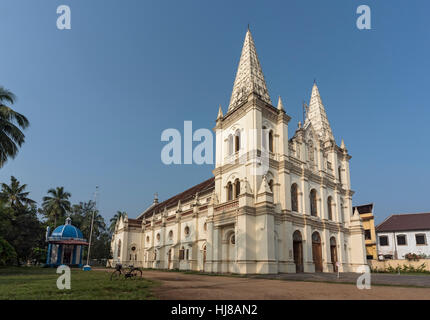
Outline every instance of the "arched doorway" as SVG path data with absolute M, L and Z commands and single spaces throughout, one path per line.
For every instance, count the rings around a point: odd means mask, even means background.
M 168 252 L 168 269 L 173 269 L 172 255 L 173 251 L 171 247 Z
M 233 273 L 235 270 L 235 265 L 234 267 L 235 259 L 235 243 L 236 245 L 235 234 L 233 233 L 229 236 L 228 241 L 227 253 L 228 257 L 228 267 L 227 269 L 229 273 Z
M 312 251 L 313 261 L 315 265 L 315 272 L 321 272 L 323 271 L 322 254 L 321 240 L 320 236 L 318 232 L 314 232 L 312 235 Z
M 202 270 L 205 270 L 206 256 L 206 251 L 207 253 L 206 247 L 206 243 L 203 247 L 202 252 L 202 261 L 203 263 Z
M 300 231 L 299 232 L 298 230 L 294 232 L 293 237 L 293 248 L 294 260 L 296 267 L 296 273 L 300 273 L 304 271 L 303 266 L 303 254 L 302 237 Z
M 336 264 L 338 260 L 337 255 L 337 248 L 336 241 L 335 237 L 331 237 L 330 240 L 330 245 L 331 259 L 333 266 L 333 271 L 336 272 L 337 272 L 337 266 Z

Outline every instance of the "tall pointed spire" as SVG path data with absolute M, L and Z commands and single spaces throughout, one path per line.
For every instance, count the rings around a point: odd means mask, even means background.
M 237 72 L 234 84 L 231 98 L 228 110 L 231 110 L 247 99 L 248 95 L 253 92 L 257 93 L 263 101 L 271 104 L 270 96 L 269 96 L 266 84 L 259 61 L 253 39 L 249 27 L 248 29 L 245 38 Z
M 315 80 L 314 82 L 309 105 L 304 126 L 306 128 L 310 123 L 315 131 L 323 141 L 330 140 L 334 140 L 333 134 L 330 126 L 320 94 Z
M 281 111 L 285 111 L 281 97 L 282 96 L 279 96 L 277 109 Z

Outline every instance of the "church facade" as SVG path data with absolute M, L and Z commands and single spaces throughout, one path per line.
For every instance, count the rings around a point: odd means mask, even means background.
M 163 202 L 155 198 L 153 204 L 135 219 L 121 218 L 117 223 L 111 245 L 114 263 L 130 264 L 148 268 L 175 269 L 225 273 L 255 274 L 309 272 L 357 272 L 359 267 L 366 265 L 366 256 L 363 226 L 358 212 L 353 212 L 349 165 L 350 156 L 343 141 L 340 146 L 336 144 L 317 85 L 313 84 L 304 124 L 299 123 L 293 137 L 287 137 L 290 119 L 279 96 L 277 107 L 272 104 L 250 30 L 246 34 L 230 102 L 225 116 L 220 106 L 214 130 L 216 137 L 216 160 L 213 177 Z

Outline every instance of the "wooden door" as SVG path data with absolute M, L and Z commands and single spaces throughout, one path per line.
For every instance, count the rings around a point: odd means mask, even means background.
M 293 248 L 294 260 L 296 267 L 296 273 L 300 273 L 303 272 L 303 255 L 302 242 L 300 241 L 294 241 L 293 244 Z
M 337 252 L 336 245 L 331 245 L 330 247 L 331 255 L 331 259 L 333 266 L 333 272 L 337 272 L 337 265 L 336 267 L 337 259 Z
M 321 240 L 318 232 L 314 232 L 312 235 L 312 253 L 313 259 L 315 266 L 315 272 L 321 272 L 323 271 L 322 254 Z

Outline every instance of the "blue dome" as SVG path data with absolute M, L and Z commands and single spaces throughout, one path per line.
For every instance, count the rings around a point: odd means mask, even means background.
M 71 219 L 67 217 L 65 225 L 57 226 L 59 227 L 55 228 L 51 235 L 51 237 L 60 238 L 68 238 L 79 239 L 83 239 L 83 235 L 81 231 L 77 228 L 75 226 L 71 225 Z

